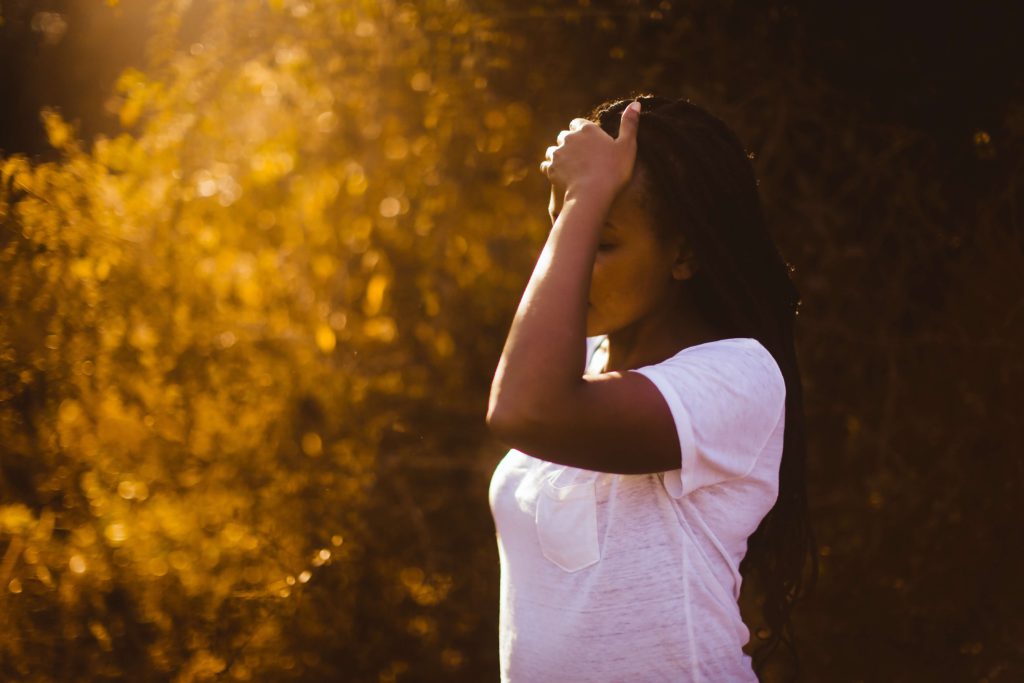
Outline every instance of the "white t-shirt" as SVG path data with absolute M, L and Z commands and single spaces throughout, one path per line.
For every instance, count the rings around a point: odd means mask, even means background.
M 489 502 L 495 523 L 500 566 L 499 658 L 502 683 L 651 681 L 696 682 L 757 682 L 749 656 L 741 650 L 750 638 L 738 606 L 742 578 L 737 569 L 746 552 L 747 540 L 776 501 L 783 443 L 785 390 L 784 377 L 770 352 L 753 338 L 730 338 L 692 346 L 659 363 L 631 370 L 650 379 L 666 399 L 679 433 L 682 467 L 665 473 L 624 475 L 575 468 L 544 461 L 512 448 L 499 463 L 489 485 Z M 600 372 L 607 364 L 606 336 L 587 338 L 588 373 Z

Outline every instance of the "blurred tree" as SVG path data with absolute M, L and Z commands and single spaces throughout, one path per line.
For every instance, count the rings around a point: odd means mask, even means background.
M 100 679 L 123 674 L 135 680 L 189 680 L 223 672 L 241 679 L 373 680 L 415 662 L 422 675 L 452 675 L 468 656 L 452 644 L 488 624 L 463 615 L 438 615 L 454 580 L 434 558 L 445 550 L 423 535 L 375 520 L 422 522 L 414 471 L 440 467 L 457 477 L 473 473 L 474 462 L 452 453 L 475 454 L 486 403 L 478 378 L 503 314 L 492 301 L 513 299 L 520 283 L 494 260 L 505 242 L 544 234 L 541 212 L 528 216 L 521 195 L 507 189 L 526 175 L 523 145 L 532 110 L 521 102 L 497 100 L 486 87 L 489 70 L 508 67 L 487 19 L 454 2 L 159 2 L 150 68 L 125 70 L 115 86 L 124 133 L 85 145 L 56 110 L 43 112 L 48 138 L 63 158 L 34 166 L 20 155 L 2 161 L 3 275 L 2 364 L 0 493 L 2 677 L 37 680 Z M 182 24 L 199 26 L 194 43 L 177 44 Z

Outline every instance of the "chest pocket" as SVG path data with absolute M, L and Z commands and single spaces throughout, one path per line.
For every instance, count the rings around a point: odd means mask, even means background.
M 597 522 L 597 501 L 595 480 L 572 483 L 560 486 L 555 483 L 563 469 L 559 471 L 542 479 L 536 503 L 535 520 L 540 547 L 544 556 L 565 571 L 574 572 L 592 565 L 600 560 L 600 552 Z

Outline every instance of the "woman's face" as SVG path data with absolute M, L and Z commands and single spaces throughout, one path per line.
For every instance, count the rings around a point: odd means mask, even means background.
M 667 244 L 658 241 L 638 183 L 638 175 L 634 174 L 633 179 L 616 197 L 601 229 L 592 274 L 588 300 L 586 336 L 609 334 L 624 328 L 670 304 L 671 297 L 680 280 L 690 276 L 689 265 L 676 263 L 680 240 Z M 564 193 L 553 187 L 549 210 L 553 223 L 561 209 Z

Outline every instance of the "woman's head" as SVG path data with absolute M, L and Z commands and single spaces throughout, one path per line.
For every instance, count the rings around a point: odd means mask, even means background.
M 694 273 L 686 285 L 703 319 L 730 336 L 760 337 L 766 329 L 779 324 L 778 312 L 795 312 L 800 296 L 789 277 L 789 270 L 768 232 L 763 219 L 754 168 L 743 145 L 725 123 L 688 100 L 641 96 L 599 105 L 587 118 L 616 138 L 622 110 L 635 98 L 641 103 L 633 193 L 649 213 L 652 226 L 662 243 L 673 244 L 676 239 L 688 252 L 692 250 Z M 730 290 L 737 296 L 723 296 Z
M 656 244 L 669 245 L 654 274 L 665 292 L 675 285 L 685 290 L 687 305 L 695 307 L 701 318 L 727 337 L 753 337 L 771 352 L 786 380 L 784 446 L 777 501 L 748 541 L 748 552 L 740 566 L 746 578 L 753 578 L 763 597 L 763 619 L 771 634 L 753 659 L 758 671 L 781 641 L 796 654 L 789 617 L 794 601 L 815 584 L 818 574 L 816 545 L 807 514 L 804 466 L 806 451 L 801 378 L 795 351 L 794 328 L 800 295 L 789 276 L 791 271 L 769 234 L 763 216 L 752 160 L 735 134 L 717 117 L 686 100 L 641 96 L 598 105 L 587 118 L 616 138 L 622 110 L 635 99 L 641 102 L 634 176 L 624 197 L 623 214 L 632 203 L 639 224 L 648 227 L 652 237 L 638 242 L 647 258 Z M 651 276 L 633 275 L 636 284 L 645 294 L 638 299 L 644 303 L 660 288 L 651 286 Z M 622 288 L 631 286 L 623 273 L 607 280 Z M 809 587 L 803 579 L 807 558 L 812 562 Z M 665 273 L 679 273 L 674 285 L 665 285 Z M 679 268 L 676 259 L 688 259 L 686 268 Z
M 588 300 L 586 337 L 609 334 L 629 326 L 646 316 L 657 315 L 671 308 L 677 299 L 681 282 L 693 275 L 692 260 L 684 248 L 682 234 L 670 235 L 655 229 L 646 190 L 644 173 L 637 167 L 631 180 L 614 198 L 601 229 L 591 277 Z M 561 193 L 553 186 L 549 211 L 553 223 L 561 209 Z

